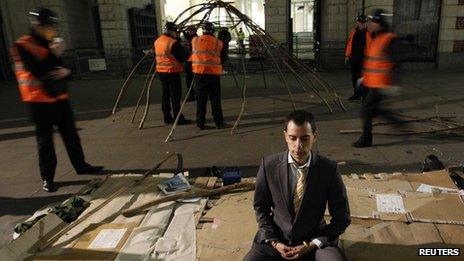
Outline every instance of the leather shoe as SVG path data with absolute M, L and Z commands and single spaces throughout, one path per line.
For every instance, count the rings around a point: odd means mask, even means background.
M 54 192 L 56 191 L 56 187 L 53 181 L 43 181 L 43 184 L 42 189 L 47 192 Z
M 171 117 L 165 117 L 164 119 L 164 123 L 168 125 L 174 123 L 175 120 Z
M 87 163 L 84 164 L 84 165 L 76 169 L 77 174 L 89 174 L 98 173 L 105 167 L 101 166 L 93 166 Z

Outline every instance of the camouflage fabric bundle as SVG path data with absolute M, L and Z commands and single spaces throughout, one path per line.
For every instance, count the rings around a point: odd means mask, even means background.
M 73 196 L 66 200 L 62 203 L 49 209 L 47 213 L 54 213 L 59 217 L 65 222 L 69 223 L 77 219 L 82 212 L 91 204 L 78 196 Z M 14 231 L 19 234 L 23 233 L 33 226 L 34 224 L 47 215 L 48 214 L 41 214 L 33 219 L 25 221 L 16 225 Z

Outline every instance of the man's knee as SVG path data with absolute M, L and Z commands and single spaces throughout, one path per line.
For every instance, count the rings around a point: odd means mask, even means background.
M 315 261 L 343 261 L 347 260 L 346 256 L 344 254 L 341 250 L 341 249 L 335 246 L 333 247 L 326 247 L 321 249 L 317 249 L 315 253 Z

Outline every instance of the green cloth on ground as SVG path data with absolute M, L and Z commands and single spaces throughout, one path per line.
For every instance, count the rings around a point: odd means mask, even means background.
M 91 204 L 78 196 L 72 196 L 60 204 L 56 206 L 52 207 L 49 213 L 54 213 L 59 217 L 65 222 L 69 223 L 77 219 L 82 212 Z M 34 219 L 19 223 L 15 226 L 14 231 L 19 234 L 23 233 L 33 226 L 33 225 L 46 216 L 46 214 L 38 216 Z

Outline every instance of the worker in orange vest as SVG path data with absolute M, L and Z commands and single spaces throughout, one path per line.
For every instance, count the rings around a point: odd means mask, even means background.
M 199 129 L 201 130 L 205 129 L 207 99 L 209 97 L 213 116 L 216 128 L 224 128 L 226 125 L 223 120 L 223 114 L 221 104 L 221 98 L 220 75 L 223 70 L 222 64 L 227 61 L 228 55 L 228 41 L 222 41 L 214 36 L 214 24 L 210 22 L 206 22 L 202 26 L 203 35 L 196 37 L 192 39 L 192 53 L 191 57 L 192 65 L 192 70 L 195 75 L 195 89 L 197 105 L 196 122 Z
M 371 32 L 372 40 L 365 52 L 362 76 L 362 84 L 368 89 L 368 93 L 363 105 L 361 113 L 363 125 L 363 135 L 352 145 L 356 147 L 368 147 L 372 145 L 372 121 L 373 117 L 380 116 L 392 122 L 400 122 L 393 112 L 383 106 L 383 102 L 391 93 L 397 87 L 393 87 L 393 77 L 395 62 L 399 60 L 397 56 L 398 52 L 398 42 L 394 33 L 389 30 L 389 26 L 386 20 L 387 15 L 383 10 L 378 9 L 369 17 L 368 30 Z
M 352 83 L 354 91 L 353 95 L 348 100 L 359 100 L 362 96 L 362 89 L 357 86 L 357 82 L 360 77 L 361 79 L 361 74 L 363 66 L 363 63 L 365 47 L 370 44 L 371 38 L 370 34 L 367 28 L 367 16 L 363 15 L 359 15 L 356 20 L 356 27 L 350 32 L 345 50 L 345 62 L 350 64 L 352 79 Z
M 182 93 L 181 86 L 182 87 L 180 73 L 184 70 L 182 63 L 186 61 L 189 55 L 181 44 L 178 35 L 178 28 L 176 24 L 172 22 L 168 22 L 165 24 L 163 34 L 156 39 L 153 45 L 153 49 L 155 54 L 156 64 L 156 71 L 162 84 L 162 109 L 165 124 L 169 124 L 173 123 L 179 112 Z M 177 123 L 180 125 L 190 124 L 192 122 L 186 119 L 182 113 Z
M 31 120 L 35 125 L 35 130 L 38 149 L 40 173 L 43 180 L 43 189 L 48 192 L 52 192 L 56 190 L 54 179 L 57 162 L 53 141 L 53 125 L 57 126 L 72 164 L 78 175 L 99 172 L 104 168 L 100 166 L 92 166 L 86 162 L 80 140 L 76 130 L 73 113 L 69 100 L 69 95 L 67 90 L 66 79 L 71 73 L 69 69 L 63 67 L 61 57 L 64 51 L 63 41 L 56 40 L 58 18 L 54 12 L 45 8 L 39 8 L 38 10 L 30 13 L 32 24 L 31 33 L 20 38 L 12 45 L 11 52 L 15 67 L 15 72 L 22 101 L 28 104 Z

